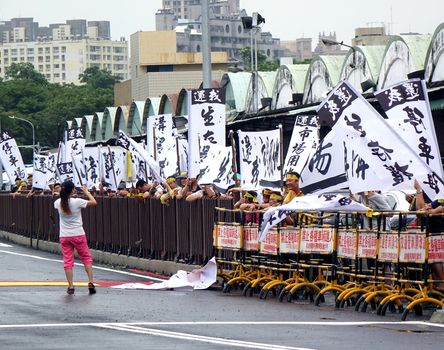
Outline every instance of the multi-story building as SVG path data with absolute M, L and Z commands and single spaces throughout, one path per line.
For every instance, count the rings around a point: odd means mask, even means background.
M 34 22 L 33 18 L 14 18 L 9 21 L 4 21 L 0 22 L 0 43 L 25 42 L 58 40 L 62 36 L 62 40 L 77 39 L 97 39 L 110 40 L 110 21 L 87 21 L 83 19 L 67 20 L 66 23 L 59 23 L 51 24 L 47 27 L 40 27 L 38 22 Z
M 5 79 L 5 69 L 13 63 L 23 63 L 28 62 L 33 64 L 36 70 L 44 75 L 49 82 L 54 83 L 79 84 L 79 74 L 83 73 L 85 69 L 96 66 L 102 69 L 107 69 L 122 80 L 129 79 L 128 41 L 122 41 L 98 40 L 86 39 L 78 40 L 63 40 L 26 42 L 16 42 L 0 44 L 0 77 Z
M 218 52 L 227 52 L 229 59 L 241 60 L 241 49 L 251 45 L 251 33 L 252 31 L 257 42 L 258 50 L 263 51 L 269 60 L 277 59 L 283 55 L 284 49 L 279 46 L 280 40 L 272 37 L 271 33 L 267 32 L 262 32 L 260 28 L 252 29 L 244 29 L 241 18 L 247 16 L 245 10 L 239 10 L 239 0 L 209 0 L 210 14 L 210 35 L 211 51 Z M 201 0 L 163 0 L 163 8 L 156 13 L 156 30 L 159 31 L 171 30 L 175 29 L 177 34 L 177 52 L 200 52 L 202 47 L 201 20 Z
M 96 67 L 109 70 L 121 80 L 125 80 L 129 78 L 128 42 L 123 39 L 116 41 L 110 41 L 110 21 L 88 21 L 84 19 L 68 20 L 64 23 L 51 24 L 47 27 L 39 27 L 38 23 L 33 21 L 33 18 L 14 18 L 9 21 L 0 22 L 0 77 L 5 79 L 5 69 L 13 63 L 32 63 L 37 71 L 43 74 L 49 82 L 54 83 L 79 84 L 79 74 L 89 67 Z
M 177 36 L 175 31 L 153 31 L 151 32 L 137 32 L 131 35 L 131 81 L 128 85 L 123 85 L 125 90 L 131 89 L 131 98 L 135 100 L 144 100 L 149 97 L 160 96 L 164 94 L 176 94 L 183 88 L 190 89 L 199 87 L 203 80 L 202 65 L 202 53 L 196 52 L 177 52 Z M 227 71 L 229 63 L 226 52 L 211 52 L 212 68 L 212 79 L 216 80 L 220 80 L 223 74 Z M 121 100 L 120 96 L 116 96 L 116 100 Z M 123 91 L 118 91 L 117 95 L 121 94 Z

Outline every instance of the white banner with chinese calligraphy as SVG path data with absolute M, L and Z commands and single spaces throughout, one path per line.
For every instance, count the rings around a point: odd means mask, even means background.
M 304 194 L 310 194 L 330 192 L 348 188 L 347 178 L 345 172 L 343 146 L 341 140 L 332 129 L 322 140 L 312 154 L 310 154 L 309 160 L 301 173 L 300 186 Z
M 131 152 L 132 161 L 133 163 L 138 162 L 140 166 L 138 170 L 142 170 L 142 164 L 139 163 L 143 161 L 148 167 L 155 180 L 162 184 L 165 180 L 165 178 L 161 176 L 160 171 L 159 165 L 149 153 L 139 144 L 126 135 L 123 131 L 119 130 L 119 137 L 116 143 L 121 146 L 125 149 Z M 139 176 L 136 173 L 135 176 Z
M 432 198 L 436 198 L 439 194 L 443 195 L 442 190 L 444 186 L 437 180 L 429 166 L 424 162 L 382 117 L 347 81 L 342 81 L 332 91 L 318 109 L 318 114 L 322 115 L 329 114 L 332 119 L 336 121 L 332 128 L 343 142 L 344 150 L 344 163 L 350 190 L 354 193 L 378 190 L 405 190 L 413 188 L 413 182 L 415 178 L 419 181 L 425 192 Z
M 53 184 L 57 182 L 56 165 L 57 153 L 50 153 L 47 159 L 47 163 L 46 182 L 48 184 Z
M 78 178 L 74 176 L 74 171 L 72 162 L 64 162 L 56 165 L 56 171 L 61 183 L 62 183 L 66 181 L 72 181 L 76 187 L 80 187 L 82 185 L 78 182 Z
M 166 178 L 169 176 L 174 175 L 178 173 L 178 162 L 176 144 L 175 137 L 171 136 L 163 140 L 159 143 L 156 149 L 156 159 L 159 165 L 162 177 Z
M 220 189 L 226 190 L 230 185 L 234 184 L 232 168 L 232 147 L 223 147 L 211 144 L 206 142 L 207 143 L 201 144 L 201 170 L 198 182 L 200 184 L 213 184 Z
M 71 162 L 73 155 L 77 155 L 81 157 L 81 154 L 86 142 L 85 137 L 84 130 L 79 127 L 77 128 L 73 128 L 65 130 L 65 138 L 64 151 L 65 153 L 62 159 L 64 163 L 65 162 Z
M 47 176 L 49 161 L 50 156 L 34 154 L 33 163 L 34 161 L 33 167 L 32 188 L 39 189 L 43 190 L 48 188 Z
M 225 89 L 201 89 L 199 90 L 190 90 L 189 95 L 188 137 L 188 177 L 193 178 L 197 176 L 200 172 L 200 148 L 199 144 L 200 140 L 225 147 L 225 141 L 226 135 L 225 131 L 226 127 L 225 114 Z
M 242 189 L 249 190 L 254 190 L 264 188 L 279 189 L 281 185 L 280 160 L 280 132 L 277 128 L 276 130 L 257 132 L 238 132 L 239 140 L 241 185 Z
M 108 147 L 100 148 L 101 164 L 102 169 L 101 170 L 102 178 L 105 182 L 107 188 L 117 192 L 118 186 L 123 179 L 126 169 L 125 162 L 126 164 L 126 153 L 127 151 L 118 146 L 112 147 Z
M 99 183 L 100 177 L 99 152 L 99 147 L 87 147 L 83 150 L 82 157 L 83 161 L 83 165 L 85 169 L 86 175 L 86 183 L 89 189 L 91 188 Z
M 173 134 L 173 127 L 172 114 L 163 114 L 157 115 L 149 116 L 147 120 L 147 147 L 149 154 L 153 156 L 157 160 L 159 159 L 158 156 L 162 151 L 162 143 L 166 141 L 171 139 Z
M 308 195 L 294 198 L 290 203 L 280 206 L 272 207 L 265 212 L 261 225 L 260 236 L 260 241 L 264 238 L 267 231 L 278 224 L 289 215 L 295 212 L 299 211 L 348 211 L 367 212 L 368 208 L 362 204 L 344 196 L 336 194 L 337 195 Z
M 18 178 L 22 180 L 26 179 L 26 172 L 24 163 L 21 154 L 14 138 L 13 138 L 4 130 L 0 135 L 0 160 L 6 173 L 9 177 L 10 183 L 14 183 L 15 179 Z
M 72 163 L 74 171 L 74 178 L 79 182 L 81 186 L 86 185 L 87 185 L 87 176 L 82 156 L 82 154 L 78 154 L 76 155 L 72 154 Z
M 434 125 L 429 103 L 427 91 L 424 81 L 417 79 L 414 79 L 399 83 L 384 90 L 380 91 L 374 94 L 388 118 L 387 121 L 396 131 L 412 148 L 426 164 L 430 166 L 442 179 L 443 177 L 443 169 Z
M 291 139 L 287 152 L 284 165 L 284 175 L 289 172 L 296 172 L 300 174 L 305 166 L 313 148 L 316 149 L 319 141 L 318 128 L 318 116 L 307 116 L 301 115 L 296 117 Z

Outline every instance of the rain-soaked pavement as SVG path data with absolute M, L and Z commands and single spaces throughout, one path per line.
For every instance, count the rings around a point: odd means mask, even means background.
M 110 286 L 121 283 L 158 281 L 161 276 L 153 280 L 146 274 L 125 270 L 115 270 L 109 267 L 96 267 L 94 271 L 99 287 L 96 295 L 88 295 L 86 287 L 78 285 L 74 296 L 67 295 L 65 291 L 63 267 L 60 256 L 0 241 L 0 349 L 222 349 L 415 349 L 441 349 L 444 342 L 444 325 L 427 323 L 431 311 L 420 318 L 410 315 L 407 322 L 400 322 L 400 314 L 389 314 L 384 317 L 378 316 L 370 310 L 366 313 L 355 312 L 352 307 L 336 310 L 328 297 L 325 304 L 316 307 L 308 301 L 280 302 L 274 298 L 260 300 L 257 296 L 244 298 L 238 290 L 225 294 L 217 289 L 190 292 L 117 289 Z M 76 281 L 85 282 L 85 274 L 81 266 L 76 266 L 74 272 Z

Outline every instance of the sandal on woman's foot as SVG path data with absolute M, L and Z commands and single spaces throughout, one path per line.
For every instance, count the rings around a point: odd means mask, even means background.
M 88 285 L 89 294 L 95 294 L 96 292 L 96 290 L 94 284 L 91 282 L 89 282 Z
M 67 290 L 67 294 L 72 295 L 74 294 L 75 290 L 75 288 L 73 287 L 68 287 Z

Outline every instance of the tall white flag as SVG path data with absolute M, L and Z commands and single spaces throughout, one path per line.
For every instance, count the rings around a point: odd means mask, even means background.
M 336 121 L 333 127 L 334 132 L 342 139 L 344 150 L 344 163 L 350 189 L 353 193 L 375 190 L 404 190 L 413 188 L 413 180 L 416 178 L 430 198 L 442 197 L 443 184 L 439 182 L 432 170 L 390 126 L 368 102 L 345 80 L 337 85 L 318 109 L 318 114 L 324 118 L 326 114 Z
M 226 127 L 225 114 L 225 89 L 211 89 L 190 90 L 189 95 L 189 105 L 188 130 L 188 177 L 193 178 L 197 176 L 200 172 L 200 140 L 225 147 L 225 141 L 226 135 L 225 131 Z
M 375 95 L 388 118 L 387 121 L 421 158 L 427 164 L 443 179 L 443 169 L 437 140 L 426 87 L 424 81 L 417 79 L 413 79 L 394 85 L 375 94 Z
M 285 159 L 284 170 L 284 175 L 289 172 L 296 172 L 300 174 L 304 168 L 310 155 L 314 147 L 315 150 L 319 142 L 318 127 L 318 116 L 302 115 L 296 117 L 292 135 Z

